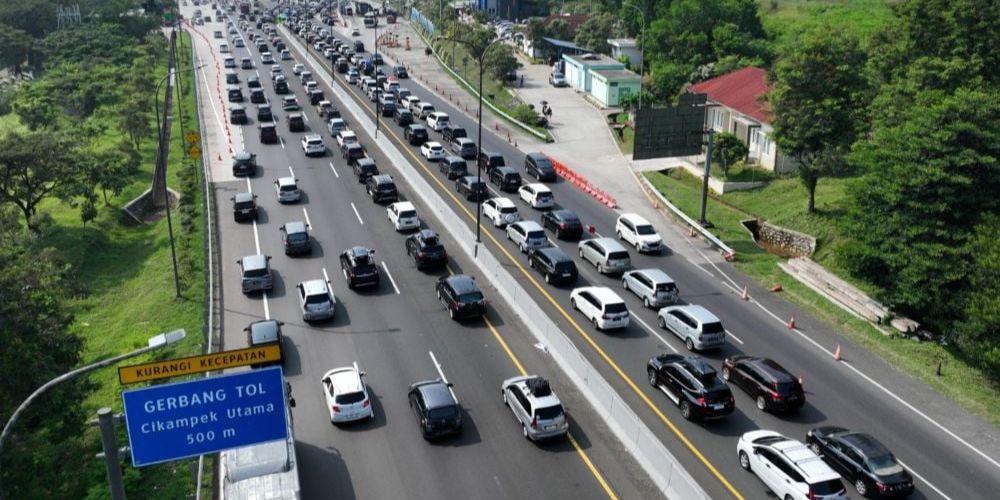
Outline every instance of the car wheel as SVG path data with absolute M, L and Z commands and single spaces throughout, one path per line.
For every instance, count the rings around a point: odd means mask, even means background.
M 622 285 L 625 290 L 628 291 L 629 291 L 629 287 L 628 283 L 626 279 L 623 279 L 622 281 Z
M 504 405 L 509 407 L 509 403 L 506 396 L 506 391 L 502 389 L 501 391 L 502 401 Z
M 449 313 L 450 319 L 454 320 L 455 318 L 455 310 L 451 308 L 449 308 Z
M 858 478 L 854 484 L 855 488 L 859 495 L 866 497 L 867 495 L 867 486 L 863 479 Z
M 522 244 L 519 244 L 519 248 L 520 252 L 525 253 L 527 252 L 527 249 L 524 243 L 520 243 Z
M 618 239 L 623 239 L 622 236 L 621 230 L 616 232 Z
M 662 329 L 666 329 L 666 326 L 664 318 L 662 316 L 658 316 L 658 318 L 657 322 L 660 328 Z
M 522 425 L 522 434 L 526 440 L 527 439 L 530 440 L 529 434 L 527 430 L 527 426 L 523 424 Z
M 763 395 L 759 395 L 756 399 L 756 405 L 758 409 L 762 411 L 766 410 L 767 404 L 766 400 Z
M 687 420 L 692 420 L 692 415 L 690 403 L 686 401 L 682 401 L 680 405 L 680 409 L 682 417 L 683 417 Z
M 685 345 L 688 350 L 690 351 L 694 351 L 694 346 L 693 342 L 691 338 L 687 338 L 685 341 Z
M 599 263 L 596 267 L 598 273 L 603 274 L 604 274 L 604 272 L 603 265 Z
M 440 289 L 437 289 L 436 291 L 436 295 L 439 301 L 440 300 L 442 299 L 442 295 L 441 294 Z
M 594 327 L 596 330 L 600 330 L 601 329 L 598 322 L 597 318 L 596 316 L 592 318 L 592 323 Z
M 578 308 L 575 299 L 571 299 L 571 306 L 574 310 L 578 310 Z
M 751 468 L 748 455 L 743 451 L 739 451 L 739 458 L 740 466 L 745 470 L 749 471 Z
M 724 366 L 722 369 L 722 379 L 728 382 L 730 379 L 731 374 L 729 368 Z
M 652 306 L 650 302 L 648 297 L 644 297 L 643 302 L 644 306 L 647 308 L 651 308 Z
M 551 284 L 551 274 L 546 273 L 544 276 L 545 281 L 547 284 Z
M 655 371 L 652 369 L 648 369 L 647 372 L 648 376 L 648 380 L 651 386 L 656 387 L 658 386 L 656 375 Z
M 578 252 L 580 258 L 585 260 L 584 257 L 584 253 L 582 249 L 581 248 Z

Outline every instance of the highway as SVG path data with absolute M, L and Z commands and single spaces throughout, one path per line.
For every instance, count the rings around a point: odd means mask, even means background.
M 622 290 L 619 279 L 597 275 L 593 267 L 576 258 L 582 276 L 575 286 L 593 284 L 613 287 L 628 302 L 634 321 L 625 331 L 597 332 L 569 307 L 569 287 L 546 286 L 500 230 L 484 223 L 484 243 L 490 251 L 507 261 L 535 302 L 542 305 L 679 459 L 713 498 L 764 498 L 767 493 L 761 481 L 739 468 L 735 450 L 736 439 L 744 432 L 759 428 L 772 429 L 803 441 L 808 430 L 821 425 L 838 425 L 871 433 L 888 446 L 915 476 L 917 491 L 911 498 L 991 499 L 1000 488 L 1000 466 L 996 434 L 970 435 L 964 423 L 975 420 L 936 393 L 837 335 L 834 328 L 800 314 L 794 331 L 785 325 L 795 308 L 751 284 L 750 291 L 755 300 L 741 301 L 738 291 L 752 281 L 718 258 L 691 258 L 709 250 L 699 242 L 688 239 L 677 226 L 654 221 L 671 250 L 659 255 L 639 255 L 630 250 L 634 268 L 659 267 L 678 282 L 684 302 L 701 304 L 721 318 L 729 333 L 726 348 L 701 354 L 717 367 L 726 356 L 747 354 L 770 357 L 803 378 L 808 404 L 797 415 L 783 416 L 760 412 L 742 391 L 734 390 L 738 410 L 725 420 L 698 424 L 683 420 L 673 403 L 646 382 L 645 362 L 660 352 L 686 352 L 681 340 L 656 327 L 655 311 L 645 310 L 638 299 Z M 550 185 L 560 206 L 571 209 L 600 234 L 612 237 L 617 212 L 601 205 L 569 183 L 559 182 Z M 417 149 L 401 142 L 401 129 L 390 120 L 382 122 L 381 129 L 393 139 L 445 199 L 451 199 L 466 225 L 474 225 L 475 204 L 454 195 L 453 184 L 420 156 Z M 412 79 L 400 83 L 475 135 L 475 121 Z M 488 130 L 484 132 L 484 149 L 503 153 L 509 165 L 522 166 L 524 153 Z M 337 82 L 371 116 L 372 104 L 337 74 Z M 505 194 L 516 201 L 524 218 L 538 220 L 541 214 L 518 201 L 515 194 Z M 575 242 L 552 241 L 571 255 L 576 255 Z M 832 355 L 839 345 L 845 349 L 844 362 L 836 362 Z M 362 30 L 365 47 L 373 47 L 372 30 Z M 291 44 L 299 59 L 305 43 L 297 39 Z M 431 140 L 440 140 L 440 135 L 431 132 Z M 309 49 L 316 61 L 323 58 Z
M 283 321 L 285 372 L 297 404 L 293 412 L 303 498 L 653 498 L 659 494 L 573 386 L 524 332 L 525 328 L 500 300 L 490 300 L 487 321 L 453 322 L 433 292 L 434 279 L 449 272 L 460 273 L 475 267 L 453 251 L 448 270 L 435 273 L 418 272 L 404 251 L 402 235 L 395 232 L 386 218 L 385 207 L 372 202 L 343 160 L 292 72 L 292 61 L 279 61 L 308 118 L 306 133 L 321 132 L 332 154 L 306 159 L 298 143 L 304 133 L 289 133 L 267 72 L 254 48 L 233 48 L 235 58 L 251 55 L 256 68 L 239 72 L 246 96 L 246 76 L 259 74 L 276 113 L 281 144 L 263 145 L 258 141 L 254 106 L 249 103 L 250 125 L 230 127 L 234 148 L 254 152 L 261 167 L 254 178 L 234 179 L 227 165 L 212 171 L 222 267 L 223 347 L 229 349 L 247 346 L 243 328 L 252 321 L 266 317 Z M 522 438 L 518 424 L 500 399 L 500 381 L 520 373 L 520 368 L 547 377 L 570 412 L 572 439 L 534 445 Z M 447 377 L 464 409 L 464 431 L 459 438 L 425 442 L 406 400 L 406 387 L 415 381 Z M 355 425 L 333 426 L 321 392 L 320 378 L 326 370 L 356 362 L 368 373 L 366 379 L 374 399 L 375 421 Z M 357 244 L 373 248 L 383 279 L 377 290 L 349 291 L 336 258 L 340 251 Z M 300 281 L 328 277 L 339 304 L 333 321 L 308 325 L 302 321 L 294 286 Z M 238 258 L 257 253 L 269 255 L 275 275 L 275 288 L 264 296 L 240 293 Z M 314 252 L 304 257 L 284 256 L 278 227 L 296 219 L 310 223 Z M 201 91 L 211 95 L 212 109 L 203 109 L 204 129 L 224 130 L 227 106 L 220 103 L 213 69 L 202 71 Z M 249 190 L 256 194 L 260 215 L 255 223 L 235 223 L 231 214 L 231 195 Z M 225 28 L 218 21 L 196 28 L 195 42 L 200 58 L 210 63 L 221 58 L 211 32 Z M 299 204 L 279 205 L 272 181 L 293 174 L 305 192 Z M 425 225 L 441 233 L 446 248 L 457 248 L 442 221 L 412 198 Z M 367 148 L 384 172 L 393 173 L 390 164 L 378 150 Z M 488 300 L 497 296 L 484 277 L 477 280 Z M 407 185 L 397 182 L 403 198 L 409 198 Z M 358 129 L 362 145 L 372 140 Z

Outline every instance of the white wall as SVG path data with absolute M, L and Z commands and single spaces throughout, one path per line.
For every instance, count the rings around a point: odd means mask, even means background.
M 609 94 L 609 89 L 605 82 L 597 78 L 591 78 L 592 84 L 590 94 L 605 106 L 608 106 Z

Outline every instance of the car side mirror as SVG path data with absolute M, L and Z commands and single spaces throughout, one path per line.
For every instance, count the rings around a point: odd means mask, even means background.
M 288 400 L 288 403 L 289 407 L 293 408 L 296 407 L 296 402 L 294 398 L 290 397 Z
M 282 321 L 278 321 L 278 325 L 281 326 L 285 325 L 285 322 Z
M 238 260 L 235 261 L 239 264 L 242 264 L 242 259 L 240 259 Z
M 231 199 L 230 197 L 231 201 L 235 201 L 235 197 L 231 197 Z

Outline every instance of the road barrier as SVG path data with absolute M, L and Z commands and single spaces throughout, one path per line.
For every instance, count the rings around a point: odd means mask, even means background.
M 612 209 L 618 206 L 615 198 L 605 191 L 594 186 L 584 177 L 578 174 L 572 169 L 550 155 L 544 153 L 552 163 L 557 174 L 565 179 L 596 199 L 601 203 Z M 509 136 L 507 141 L 511 142 Z
M 736 252 L 734 250 L 674 205 L 661 193 L 657 190 L 645 176 L 633 171 L 633 174 L 637 179 L 644 191 L 656 198 L 654 204 L 654 208 L 660 208 L 660 204 L 675 216 L 689 226 L 689 233 L 692 237 L 696 231 L 698 233 L 720 250 L 725 260 L 730 261 L 735 260 Z

